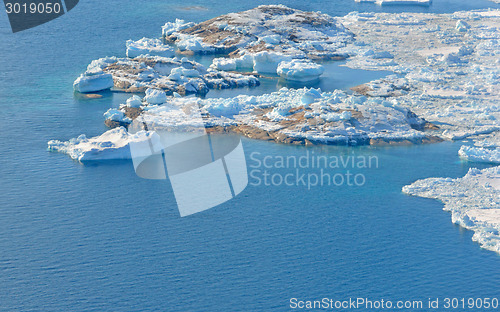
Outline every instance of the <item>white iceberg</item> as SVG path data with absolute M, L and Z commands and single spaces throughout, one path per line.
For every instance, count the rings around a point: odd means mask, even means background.
M 133 96 L 126 100 L 126 106 L 134 108 L 137 108 L 141 106 L 142 105 L 142 101 L 140 97 L 136 95 L 133 95 Z
M 131 123 L 132 121 L 131 119 L 125 116 L 124 112 L 118 109 L 112 108 L 111 108 L 102 115 L 108 120 L 125 123 Z
M 289 62 L 292 60 L 290 56 L 284 55 L 280 53 L 263 51 L 253 55 L 253 69 L 258 73 L 269 73 L 276 74 L 278 66 L 281 62 Z
M 148 88 L 145 93 L 146 93 L 144 100 L 145 101 L 150 104 L 161 104 L 165 103 L 167 99 L 166 94 L 163 90 L 157 89 Z
M 110 130 L 97 137 L 88 138 L 83 134 L 76 138 L 66 141 L 52 140 L 48 142 L 48 150 L 55 151 L 67 154 L 72 158 L 81 162 L 101 160 L 130 159 L 131 157 L 129 145 L 132 142 L 147 142 L 153 132 L 141 131 L 130 135 L 124 127 L 119 127 Z
M 193 22 L 185 22 L 184 20 L 180 19 L 176 19 L 175 22 L 168 22 L 163 26 L 162 27 L 162 32 L 163 36 L 168 36 L 174 33 L 187 28 L 191 27 L 195 25 Z
M 306 60 L 293 60 L 289 62 L 282 62 L 278 65 L 277 70 L 277 74 L 281 77 L 291 81 L 309 81 L 318 79 L 322 75 L 324 71 L 324 67 L 320 65 L 310 61 Z
M 126 43 L 126 53 L 127 57 L 132 58 L 137 57 L 141 55 L 146 55 L 168 57 L 172 57 L 176 54 L 173 48 L 167 45 L 163 44 L 161 40 L 157 39 L 142 38 L 142 39 L 135 41 L 129 39 Z
M 94 69 L 88 70 L 83 74 L 82 74 L 74 81 L 73 86 L 74 90 L 83 93 L 97 92 L 109 89 L 113 87 L 114 83 L 112 75 L 108 73 L 104 73 L 101 69 L 97 68 L 92 68 Z

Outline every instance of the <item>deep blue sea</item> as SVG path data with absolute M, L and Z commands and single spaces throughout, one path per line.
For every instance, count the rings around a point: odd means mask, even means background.
M 429 298 L 500 297 L 500 255 L 480 249 L 471 239 L 472 233 L 452 224 L 449 215 L 438 201 L 406 196 L 400 191 L 403 186 L 423 177 L 462 177 L 470 167 L 484 168 L 489 165 L 461 162 L 456 154 L 462 142 L 403 147 L 299 147 L 242 139 L 249 167 L 253 165 L 250 154 L 258 152 L 260 156 L 347 155 L 378 157 L 379 168 L 350 170 L 365 175 L 366 183 L 362 186 L 327 186 L 319 187 L 250 185 L 236 198 L 210 210 L 180 219 L 169 182 L 138 179 L 130 161 L 99 163 L 82 165 L 61 154 L 47 152 L 47 140 L 68 139 L 84 133 L 91 137 L 105 132 L 102 114 L 110 107 L 123 103 L 129 95 L 106 93 L 103 99 L 85 100 L 73 94 L 72 83 L 91 60 L 105 56 L 125 56 L 125 40 L 160 36 L 162 24 L 176 18 L 197 21 L 271 2 L 245 1 L 166 1 L 82 0 L 72 11 L 56 20 L 33 29 L 12 35 L 6 13 L 0 13 L 0 261 L 0 311 L 290 311 L 289 298 L 302 300 L 364 298 L 372 300 L 421 300 L 426 303 Z M 422 12 L 447 13 L 459 10 L 500 6 L 484 0 L 435 0 L 430 8 L 408 6 L 384 7 L 347 0 L 323 1 L 279 1 L 295 8 L 320 11 L 338 16 L 353 11 Z M 335 63 L 329 76 L 320 82 L 322 89 L 346 88 L 388 74 L 383 72 L 359 72 L 340 67 Z M 282 87 L 277 80 L 268 79 L 258 89 L 211 92 L 207 96 L 233 96 L 243 93 L 261 94 Z M 270 169 L 272 174 L 286 173 L 292 169 Z M 346 169 L 331 169 L 331 173 L 345 173 Z

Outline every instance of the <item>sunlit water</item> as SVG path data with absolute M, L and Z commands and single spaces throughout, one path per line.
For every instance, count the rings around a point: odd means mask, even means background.
M 92 59 L 108 55 L 124 55 L 125 39 L 160 35 L 160 25 L 175 18 L 199 21 L 229 12 L 252 8 L 260 3 L 249 1 L 229 4 L 221 1 L 171 2 L 159 1 L 81 1 L 69 14 L 37 28 L 12 35 L 4 13 L 0 25 L 1 84 L 0 164 L 0 311 L 286 311 L 290 297 L 308 299 L 362 297 L 391 300 L 426 299 L 430 297 L 499 297 L 500 256 L 482 249 L 471 240 L 472 233 L 452 224 L 438 201 L 405 196 L 400 189 L 416 179 L 435 176 L 462 177 L 471 166 L 482 168 L 488 166 L 461 162 L 456 155 L 462 142 L 406 147 L 297 147 L 243 139 L 249 170 L 256 170 L 254 158 L 269 156 L 337 155 L 378 156 L 378 168 L 349 170 L 366 178 L 364 186 L 328 186 L 308 188 L 304 186 L 255 186 L 256 179 L 236 198 L 211 210 L 186 218 L 180 219 L 169 182 L 142 180 L 136 177 L 129 161 L 82 165 L 72 161 L 65 155 L 46 152 L 48 139 L 68 139 L 83 133 L 92 136 L 105 132 L 102 115 L 108 108 L 124 102 L 129 95 L 106 93 L 103 99 L 85 100 L 74 96 L 71 83 Z M 351 11 L 405 11 L 446 13 L 461 9 L 499 7 L 487 1 L 435 1 L 431 7 L 381 7 L 347 1 L 283 2 L 299 9 L 318 10 L 335 15 L 343 15 Z M 388 74 L 383 72 L 358 72 L 343 68 L 334 63 L 328 77 L 316 83 L 324 90 L 350 87 Z M 243 93 L 258 94 L 274 91 L 283 85 L 278 79 L 266 79 L 259 89 L 212 91 L 206 96 L 232 96 Z M 295 169 L 269 169 L 271 174 L 288 174 Z M 347 169 L 329 169 L 330 173 L 345 174 Z

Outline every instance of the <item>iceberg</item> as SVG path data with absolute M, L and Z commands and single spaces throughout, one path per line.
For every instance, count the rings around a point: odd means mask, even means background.
M 144 98 L 145 101 L 150 104 L 161 104 L 166 102 L 167 98 L 166 94 L 163 90 L 157 89 L 152 89 L 150 88 L 145 91 L 146 95 Z
M 184 20 L 180 19 L 176 19 L 175 22 L 168 22 L 163 26 L 162 27 L 162 35 L 165 36 L 169 36 L 175 32 L 177 32 L 187 28 L 189 28 L 195 25 L 193 22 L 185 22 Z
M 105 73 L 100 69 L 96 68 L 97 69 L 88 70 L 74 81 L 73 86 L 74 90 L 83 93 L 97 92 L 100 91 L 107 90 L 113 87 L 114 83 L 113 78 L 111 74 Z
M 141 55 L 147 55 L 167 57 L 173 57 L 175 54 L 174 49 L 169 46 L 164 44 L 158 39 L 153 39 L 143 38 L 137 41 L 129 40 L 126 43 L 126 53 L 127 57 L 131 58 L 135 58 Z
M 455 179 L 447 178 L 431 178 L 417 181 L 410 185 L 403 187 L 403 192 L 410 195 L 437 199 L 444 203 L 444 210 L 451 212 L 452 218 L 452 222 L 470 230 L 474 231 L 473 240 L 479 243 L 481 247 L 495 252 L 500 253 L 500 166 L 479 170 L 472 167 L 464 177 Z
M 102 115 L 108 120 L 124 123 L 131 123 L 132 121 L 131 119 L 125 116 L 124 112 L 123 112 L 120 110 L 114 108 L 110 108 L 110 109 Z
M 81 162 L 103 160 L 131 159 L 129 144 L 132 142 L 136 143 L 147 142 L 153 133 L 145 131 L 140 131 L 134 134 L 130 134 L 123 126 L 109 130 L 98 137 L 88 138 L 83 134 L 75 138 L 68 141 L 64 141 L 52 140 L 48 142 L 48 150 L 67 154 L 73 159 Z
M 258 73 L 269 73 L 276 74 L 278 66 L 281 62 L 291 62 L 291 57 L 279 53 L 263 51 L 256 53 L 253 57 L 253 69 Z
M 282 62 L 278 64 L 277 70 L 277 74 L 281 77 L 291 81 L 309 81 L 318 79 L 322 75 L 324 71 L 324 67 L 320 65 L 307 60 L 293 60 L 289 62 Z

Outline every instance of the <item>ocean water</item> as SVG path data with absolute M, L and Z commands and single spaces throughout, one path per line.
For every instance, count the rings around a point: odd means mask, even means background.
M 366 180 L 363 186 L 327 186 L 319 187 L 250 185 L 236 198 L 208 211 L 180 219 L 169 182 L 142 180 L 136 177 L 129 161 L 88 164 L 84 166 L 71 160 L 65 155 L 46 152 L 47 140 L 68 139 L 83 133 L 93 137 L 105 131 L 102 115 L 108 108 L 124 102 L 129 95 L 106 93 L 103 99 L 85 100 L 73 94 L 72 83 L 92 59 L 110 55 L 124 55 L 124 40 L 160 35 L 160 25 L 176 18 L 199 21 L 232 11 L 247 9 L 266 2 L 247 1 L 228 4 L 221 1 L 103 1 L 85 0 L 63 17 L 28 31 L 11 34 L 5 13 L 0 18 L 0 52 L 2 56 L 0 86 L 0 254 L 0 311 L 288 311 L 290 297 L 313 300 L 325 297 L 344 300 L 350 297 L 364 297 L 374 300 L 424 300 L 439 297 L 500 297 L 500 256 L 481 249 L 471 239 L 472 233 L 452 224 L 448 213 L 442 211 L 442 204 L 434 200 L 410 197 L 401 193 L 401 187 L 418 179 L 435 176 L 462 177 L 470 167 L 484 168 L 489 165 L 461 162 L 456 154 L 463 142 L 404 147 L 297 147 L 243 139 L 249 168 L 256 171 L 254 158 L 285 155 L 377 156 L 379 167 L 367 169 L 330 169 L 331 174 L 362 173 Z M 282 1 L 289 6 L 339 15 L 353 11 L 408 11 L 446 13 L 461 9 L 499 7 L 488 1 L 435 1 L 431 7 L 383 7 L 346 1 Z M 334 63 L 331 67 L 346 71 L 340 76 L 319 82 L 322 88 L 345 88 L 388 74 L 383 72 L 353 72 Z M 278 79 L 268 79 L 259 89 L 210 92 L 207 96 L 232 96 L 242 93 L 268 93 L 282 86 Z M 294 169 L 269 169 L 271 174 L 293 173 Z

